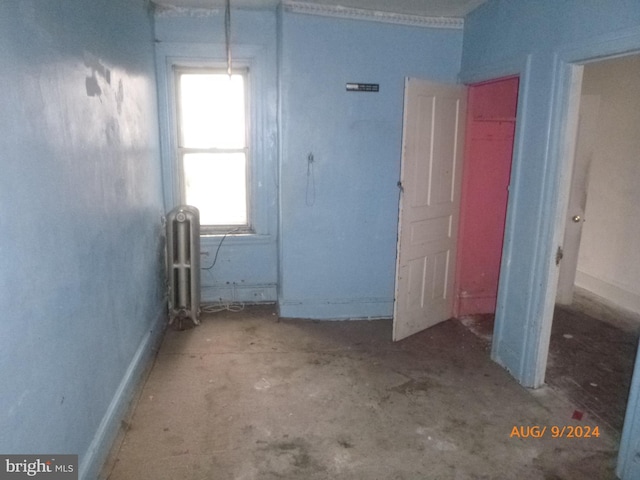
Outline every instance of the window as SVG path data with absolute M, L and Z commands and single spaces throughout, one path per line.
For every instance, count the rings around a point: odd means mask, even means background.
M 203 231 L 220 231 L 230 229 L 249 230 L 250 225 L 248 189 L 249 156 L 247 114 L 247 71 L 233 72 L 231 76 L 223 70 L 176 68 L 178 147 L 178 164 L 182 202 L 197 207 L 200 212 L 200 220 Z

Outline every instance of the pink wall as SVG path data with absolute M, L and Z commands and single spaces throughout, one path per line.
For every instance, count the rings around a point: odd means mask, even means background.
M 518 87 L 518 78 L 515 77 L 469 87 L 466 139 L 462 186 L 461 208 L 457 258 L 454 315 L 460 316 L 495 312 L 509 183 L 513 145 Z

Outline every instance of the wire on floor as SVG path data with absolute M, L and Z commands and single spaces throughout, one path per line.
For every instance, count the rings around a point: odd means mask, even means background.
M 239 312 L 244 310 L 245 304 L 242 302 L 221 302 L 205 303 L 201 305 L 201 312 L 210 314 L 224 311 L 235 312 Z

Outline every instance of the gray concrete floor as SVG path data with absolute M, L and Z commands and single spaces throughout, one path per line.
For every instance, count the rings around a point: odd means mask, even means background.
M 489 359 L 490 342 L 453 319 L 396 344 L 391 342 L 391 321 L 322 322 L 299 320 L 279 320 L 272 307 L 260 306 L 236 313 L 226 312 L 204 316 L 201 326 L 182 332 L 169 330 L 122 437 L 115 445 L 101 477 L 111 480 L 214 479 L 228 480 L 315 479 L 453 479 L 613 479 L 619 432 L 600 424 L 598 438 L 553 438 L 551 426 L 573 425 L 594 428 L 599 420 L 586 413 L 580 421 L 571 418 L 578 406 L 559 390 L 547 387 L 534 391 L 522 388 L 503 369 Z M 512 435 L 514 427 L 526 433 L 529 427 L 547 428 L 541 438 L 518 438 Z
M 587 304 L 587 310 L 582 302 L 589 299 L 585 296 L 570 306 L 556 306 L 554 315 L 546 376 L 546 382 L 550 387 L 560 391 L 582 410 L 587 411 L 602 424 L 617 432 L 622 431 L 638 342 L 638 329 L 640 321 L 633 323 L 625 322 L 634 315 L 621 312 L 616 315 L 611 315 L 611 321 L 607 321 L 607 315 L 615 311 L 600 304 Z

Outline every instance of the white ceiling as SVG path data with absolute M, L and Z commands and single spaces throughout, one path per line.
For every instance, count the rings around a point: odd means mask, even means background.
M 463 17 L 469 12 L 487 0 L 299 0 L 303 3 L 345 7 L 376 11 L 432 17 Z M 225 0 L 153 0 L 155 4 L 185 8 L 194 8 L 217 9 L 224 8 Z M 231 0 L 231 8 L 273 8 L 280 3 L 280 0 Z

